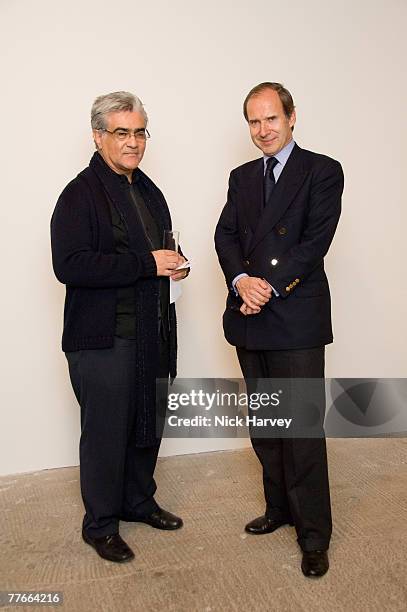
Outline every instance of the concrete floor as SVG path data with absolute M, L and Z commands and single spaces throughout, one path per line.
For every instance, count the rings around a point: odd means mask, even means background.
M 407 604 L 407 439 L 352 440 L 328 440 L 334 532 L 330 550 L 331 570 L 321 579 L 304 578 L 300 569 L 301 554 L 296 543 L 294 528 L 288 526 L 262 537 L 245 535 L 243 528 L 247 521 L 262 513 L 264 508 L 259 464 L 251 450 L 231 451 L 159 459 L 156 474 L 159 504 L 184 517 L 184 528 L 175 532 L 161 532 L 141 524 L 121 524 L 121 534 L 137 554 L 135 561 L 122 565 L 113 564 L 99 558 L 95 552 L 80 540 L 82 512 L 77 467 L 0 478 L 0 504 L 2 520 L 0 527 L 0 590 L 59 590 L 64 592 L 64 605 L 46 608 L 74 612 L 103 612 L 152 611 L 156 612 L 303 611 L 406 611 Z M 18 609 L 40 610 L 44 607 L 32 606 Z

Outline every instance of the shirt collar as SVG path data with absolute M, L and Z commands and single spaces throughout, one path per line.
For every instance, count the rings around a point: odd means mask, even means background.
M 280 165 L 281 163 L 282 167 L 284 167 L 296 143 L 293 139 L 278 152 L 278 153 L 272 156 L 263 155 L 264 164 L 264 168 L 266 168 L 267 162 L 270 157 L 272 157 L 276 158 Z

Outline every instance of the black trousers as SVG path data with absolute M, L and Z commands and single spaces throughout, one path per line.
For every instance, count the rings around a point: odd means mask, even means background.
M 157 487 L 153 477 L 161 439 L 155 446 L 144 448 L 135 446 L 134 425 L 137 407 L 134 400 L 135 340 L 116 337 L 113 348 L 74 351 L 66 353 L 72 385 L 81 409 L 80 468 L 81 493 L 85 509 L 83 528 L 90 537 L 101 537 L 119 532 L 119 518 L 140 518 L 158 509 L 154 496 Z M 157 378 L 168 378 L 169 368 L 169 344 L 161 339 L 159 365 Z
M 328 550 L 332 529 L 331 511 L 325 437 L 321 426 L 322 435 L 318 437 L 255 438 L 251 439 L 254 450 L 263 468 L 263 480 L 266 505 L 266 515 L 277 518 L 282 517 L 293 521 L 297 532 L 297 540 L 303 551 Z M 322 379 L 316 382 L 322 392 L 318 394 L 318 406 L 322 424 L 325 411 L 324 374 L 324 347 L 296 350 L 252 351 L 237 347 L 237 353 L 241 368 L 248 387 L 257 378 Z M 296 413 L 301 418 L 301 401 L 298 405 L 290 406 L 294 420 Z

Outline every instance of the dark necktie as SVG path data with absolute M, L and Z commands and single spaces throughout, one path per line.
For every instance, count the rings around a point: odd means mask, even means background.
M 265 174 L 264 177 L 264 206 L 266 206 L 270 198 L 272 193 L 275 186 L 275 179 L 273 171 L 274 167 L 277 165 L 278 161 L 275 157 L 270 157 L 267 161 Z

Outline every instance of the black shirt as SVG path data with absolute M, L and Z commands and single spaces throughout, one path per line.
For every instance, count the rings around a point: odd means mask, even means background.
M 152 251 L 162 249 L 162 238 L 159 227 L 142 195 L 138 185 L 138 174 L 136 169 L 133 173 L 132 183 L 130 184 L 125 176 L 120 176 L 121 185 L 126 195 L 135 206 L 148 241 Z M 115 335 L 124 338 L 135 338 L 135 304 L 134 287 L 117 288 L 116 319 Z M 116 207 L 110 201 L 110 208 L 116 253 L 127 253 L 129 249 L 129 243 L 127 229 L 125 223 Z M 169 280 L 164 278 L 160 279 L 158 313 L 158 323 L 161 334 L 165 339 L 168 335 Z

